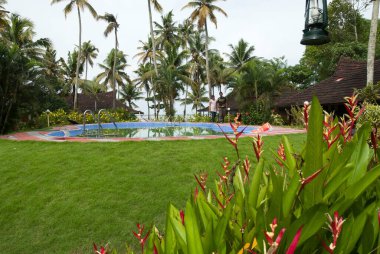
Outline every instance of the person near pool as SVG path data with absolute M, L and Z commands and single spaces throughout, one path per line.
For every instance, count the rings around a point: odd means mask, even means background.
M 226 113 L 227 101 L 226 97 L 224 97 L 222 92 L 220 92 L 219 95 L 219 97 L 217 101 L 217 107 L 219 111 L 219 122 L 224 122 L 224 120 Z
M 211 97 L 209 101 L 209 111 L 211 114 L 211 118 L 212 122 L 216 122 L 215 121 L 217 110 L 216 102 L 215 97 L 214 95 L 211 95 Z

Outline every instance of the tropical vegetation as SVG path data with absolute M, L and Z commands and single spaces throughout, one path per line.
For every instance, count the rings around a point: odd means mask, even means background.
M 189 119 L 187 107 L 191 106 L 191 111 L 197 113 L 200 109 L 207 111 L 207 101 L 210 95 L 224 89 L 230 93 L 228 97 L 236 101 L 240 109 L 252 115 L 250 123 L 257 124 L 270 120 L 274 99 L 287 89 L 303 89 L 330 76 L 333 72 L 340 57 L 345 56 L 355 59 L 364 60 L 368 58 L 368 41 L 371 25 L 369 20 L 364 19 L 362 13 L 371 3 L 365 0 L 353 1 L 333 0 L 329 5 L 329 31 L 332 43 L 321 46 L 308 46 L 298 64 L 290 67 L 284 57 L 265 59 L 255 55 L 255 47 L 242 38 L 235 44 L 229 44 L 229 52 L 220 52 L 212 47 L 213 38 L 208 34 L 208 26 L 210 22 L 217 25 L 217 13 L 227 16 L 227 12 L 218 6 L 218 0 L 203 0 L 191 1 L 182 8 L 191 10 L 190 16 L 182 22 L 177 22 L 173 11 L 165 12 L 158 1 L 148 0 L 150 32 L 146 40 L 142 40 L 137 54 L 138 66 L 131 74 L 127 72 L 128 63 L 127 52 L 123 52 L 118 41 L 119 24 L 115 15 L 108 13 L 99 16 L 89 0 L 75 0 L 67 1 L 64 10 L 65 16 L 77 9 L 79 24 L 79 43 L 64 58 L 57 55 L 49 39 L 36 39 L 32 21 L 12 13 L 8 13 L 5 7 L 6 1 L 2 0 L 0 4 L 0 21 L 3 25 L 1 31 L 1 46 L 5 52 L 2 61 L 1 77 L 3 86 L 0 113 L 0 129 L 2 133 L 25 126 L 33 126 L 33 120 L 45 110 L 68 109 L 65 102 L 70 95 L 73 102 L 74 110 L 78 107 L 77 102 L 78 92 L 95 95 L 111 89 L 113 93 L 113 109 L 117 100 L 129 101 L 121 98 L 127 87 L 129 92 L 136 91 L 129 106 L 142 98 L 137 90 L 143 91 L 148 111 L 148 119 L 157 119 L 164 113 L 167 119 L 172 119 L 183 112 L 183 119 Z M 89 41 L 82 42 L 82 35 L 81 14 L 86 8 L 93 16 L 106 22 L 104 36 L 114 35 L 114 46 L 105 59 L 98 59 L 99 49 Z M 22 95 L 22 87 L 32 83 L 38 97 L 16 98 Z M 88 77 L 88 70 L 95 64 L 99 65 L 101 70 L 95 77 Z M 158 20 L 152 19 L 152 8 L 161 14 Z M 11 84 L 7 81 L 13 74 L 18 82 Z M 64 2 L 63 0 L 51 0 L 52 5 Z M 375 57 L 379 57 L 380 47 L 376 47 Z M 18 57 L 19 52 L 25 58 Z

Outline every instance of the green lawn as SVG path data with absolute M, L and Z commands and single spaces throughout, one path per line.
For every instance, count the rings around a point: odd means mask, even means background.
M 0 189 L 0 249 L 5 253 L 89 253 L 93 242 L 104 244 L 108 242 L 119 250 L 125 250 L 125 243 L 136 244 L 131 233 L 138 221 L 147 225 L 156 224 L 162 231 L 167 204 L 171 202 L 180 208 L 184 206 L 187 198 L 196 185 L 193 174 L 202 171 L 209 171 L 211 178 L 215 178 L 215 169 L 220 170 L 220 164 L 224 156 L 235 159 L 235 151 L 225 138 L 216 140 L 102 143 L 86 143 L 20 142 L 0 140 L 0 172 L 2 185 Z M 264 157 L 271 158 L 271 151 L 277 149 L 281 136 L 264 137 Z M 239 141 L 241 155 L 254 158 L 252 147 L 249 137 Z M 288 135 L 297 152 L 307 137 L 303 134 Z

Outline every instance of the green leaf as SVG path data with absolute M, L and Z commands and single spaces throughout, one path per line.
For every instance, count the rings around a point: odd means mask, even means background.
M 172 211 L 170 213 L 170 222 L 175 233 L 176 233 L 176 237 L 179 244 L 179 245 L 184 253 L 187 253 L 187 243 L 186 230 L 184 226 L 178 217 L 179 211 L 174 206 L 170 205 L 170 209 L 172 209 Z M 186 213 L 185 216 L 186 218 Z
M 175 216 L 177 215 L 173 213 L 177 212 L 174 210 L 176 209 L 172 209 L 173 205 L 169 204 L 167 210 L 166 222 L 165 233 L 165 247 L 164 245 L 165 250 L 165 254 L 167 254 L 176 253 L 177 249 L 176 248 L 176 238 L 174 230 L 170 221 L 170 218 Z
M 306 147 L 305 166 L 303 172 L 303 177 L 306 178 L 314 173 L 323 167 L 323 141 L 322 137 L 323 125 L 323 121 L 322 108 L 317 98 L 313 96 L 312 104 L 310 112 Z M 319 176 L 307 185 L 304 190 L 304 204 L 306 208 L 310 207 L 316 204 L 322 200 L 323 179 Z
M 260 160 L 256 167 L 255 168 L 249 191 L 248 200 L 249 198 L 248 203 L 249 207 L 257 208 L 259 205 L 257 201 L 258 201 L 258 199 L 260 184 L 264 166 L 264 161 L 265 160 L 261 159 Z
M 201 239 L 200 232 L 198 226 L 198 222 L 197 224 L 198 219 L 196 216 L 194 209 L 191 203 L 191 201 L 187 201 L 186 207 L 185 218 L 186 239 L 187 241 L 187 249 L 189 254 L 193 253 L 197 253 L 201 254 L 205 252 L 203 252 L 203 248 L 201 243 Z
M 286 232 L 285 231 L 286 237 L 286 248 L 288 248 L 294 236 L 299 228 L 303 226 L 301 237 L 298 243 L 299 247 L 309 239 L 313 238 L 316 242 L 318 239 L 317 234 L 322 228 L 326 221 L 325 213 L 327 212 L 327 206 L 320 204 L 310 208 L 302 214 L 300 218 L 294 221 Z
M 353 165 L 352 164 L 350 165 L 345 165 L 347 166 L 336 170 L 337 171 L 337 175 L 329 181 L 328 182 L 325 187 L 324 189 L 324 193 L 323 200 L 326 201 L 327 201 L 329 197 L 333 195 L 342 185 L 350 176 L 353 169 Z
M 236 191 L 240 191 L 242 194 L 244 199 L 245 194 L 245 191 L 244 184 L 241 172 L 239 169 L 236 169 L 236 173 L 233 180 L 233 184 Z
M 285 153 L 286 159 L 284 163 L 284 164 L 287 168 L 288 169 L 290 178 L 294 178 L 292 177 L 297 174 L 296 169 L 296 161 L 293 155 L 294 153 L 294 151 L 292 147 L 289 142 L 288 138 L 285 136 L 282 137 L 282 142 L 284 146 Z
M 295 174 L 293 178 L 291 179 L 290 184 L 288 188 L 283 197 L 283 204 L 282 202 L 283 214 L 284 218 L 287 218 L 289 215 L 296 199 L 297 197 L 297 195 L 301 185 L 300 182 L 300 178 L 298 174 Z
M 225 235 L 227 226 L 231 215 L 232 210 L 232 206 L 230 203 L 224 211 L 222 216 L 219 221 L 216 227 L 214 238 L 214 241 L 217 247 L 217 251 L 218 250 L 225 248 L 226 242 L 224 237 Z
M 355 166 L 350 178 L 348 182 L 349 185 L 355 184 L 360 179 L 364 176 L 367 170 L 369 162 L 370 162 L 372 155 L 369 148 L 367 141 L 369 137 L 371 129 L 370 125 L 367 123 L 360 127 L 352 142 L 355 147 L 352 153 L 350 160 Z

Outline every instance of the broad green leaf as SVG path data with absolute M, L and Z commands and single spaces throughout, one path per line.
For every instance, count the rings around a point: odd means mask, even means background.
M 257 208 L 258 206 L 258 201 L 257 203 L 259 192 L 260 184 L 264 166 L 264 160 L 262 159 L 261 158 L 259 162 L 257 165 L 254 170 L 253 178 L 251 179 L 251 183 L 249 191 L 248 200 L 249 198 L 248 204 L 250 207 Z
M 170 205 L 170 209 L 172 209 L 172 211 L 170 213 L 170 222 L 175 233 L 176 233 L 176 237 L 179 244 L 179 245 L 184 253 L 187 253 L 187 242 L 186 231 L 185 227 L 180 220 L 179 220 L 177 215 L 175 214 L 179 214 L 179 211 L 174 206 Z M 186 218 L 186 213 L 185 216 Z
M 283 201 L 282 206 L 283 214 L 284 218 L 287 218 L 289 215 L 296 199 L 297 197 L 297 195 L 301 185 L 300 182 L 300 178 L 298 174 L 295 174 L 293 178 L 290 181 L 289 187 L 283 196 Z
M 165 250 L 165 254 L 172 254 L 176 253 L 177 249 L 176 248 L 176 238 L 174 230 L 170 221 L 170 217 L 175 217 L 176 215 L 174 214 L 175 210 L 176 209 L 172 209 L 172 205 L 170 204 L 169 203 L 167 210 L 166 222 L 165 233 L 165 247 L 164 245 Z
M 200 254 L 204 253 L 203 248 L 201 242 L 201 237 L 197 222 L 198 218 L 197 218 L 193 207 L 190 200 L 186 203 L 185 220 L 186 237 L 187 243 L 187 250 L 189 254 L 195 253 L 199 253 Z
M 369 124 L 365 124 L 360 128 L 359 128 L 358 132 L 355 136 L 353 141 L 351 141 L 355 143 L 355 148 L 351 156 L 350 160 L 355 166 L 348 182 L 349 185 L 355 184 L 358 181 L 364 176 L 367 171 L 368 165 L 371 159 L 373 153 L 370 153 L 370 149 L 367 142 L 370 134 L 371 128 Z
M 235 189 L 235 191 L 239 191 L 243 194 L 243 198 L 245 195 L 245 191 L 243 179 L 241 172 L 241 170 L 240 169 L 236 169 L 236 173 L 233 180 L 233 184 Z
M 327 211 L 327 206 L 320 204 L 310 208 L 302 214 L 300 218 L 294 221 L 290 226 L 285 233 L 286 235 L 286 248 L 288 248 L 294 236 L 299 228 L 303 226 L 301 237 L 298 243 L 299 247 L 309 239 L 315 236 L 315 241 L 319 240 L 316 236 L 318 231 L 322 230 L 323 227 L 326 221 L 326 217 L 325 215 Z
M 353 221 L 351 223 L 347 225 L 343 224 L 343 226 L 341 236 L 341 240 L 339 241 L 338 242 L 337 246 L 338 250 L 344 250 L 343 253 L 352 253 L 353 250 L 356 244 L 363 232 L 363 229 L 365 225 L 365 223 L 367 219 L 367 212 L 363 211 L 360 215 L 355 218 L 353 216 L 349 219 Z
M 296 161 L 294 157 L 294 152 L 293 148 L 290 144 L 288 138 L 285 136 L 282 137 L 282 142 L 284 146 L 285 154 L 286 158 L 285 162 L 284 162 L 289 172 L 289 173 L 290 178 L 294 178 L 292 177 L 297 174 L 296 169 Z
M 309 118 L 309 123 L 308 127 L 306 148 L 305 165 L 303 169 L 303 176 L 305 179 L 323 167 L 323 141 L 322 137 L 323 127 L 323 121 L 322 108 L 317 98 L 313 96 Z M 305 187 L 304 192 L 304 199 L 303 199 L 305 207 L 308 208 L 316 204 L 322 200 L 322 196 L 323 180 L 319 175 L 310 183 Z
M 340 213 L 344 213 L 361 194 L 380 177 L 380 164 L 372 169 L 356 183 L 356 184 L 349 187 L 345 190 L 345 197 L 336 202 L 330 210 L 335 211 L 339 211 Z
M 347 166 L 337 170 L 338 174 L 333 178 L 330 180 L 329 180 L 324 189 L 324 193 L 323 200 L 326 201 L 327 201 L 329 197 L 335 193 L 350 176 L 353 169 L 353 165 L 352 164 L 350 165 L 345 165 Z
M 218 250 L 223 249 L 226 243 L 224 238 L 227 226 L 230 219 L 231 213 L 233 208 L 231 204 L 227 206 L 227 207 L 224 211 L 222 216 L 218 222 L 216 229 L 214 232 L 215 233 L 214 237 L 214 241 L 216 245 Z

